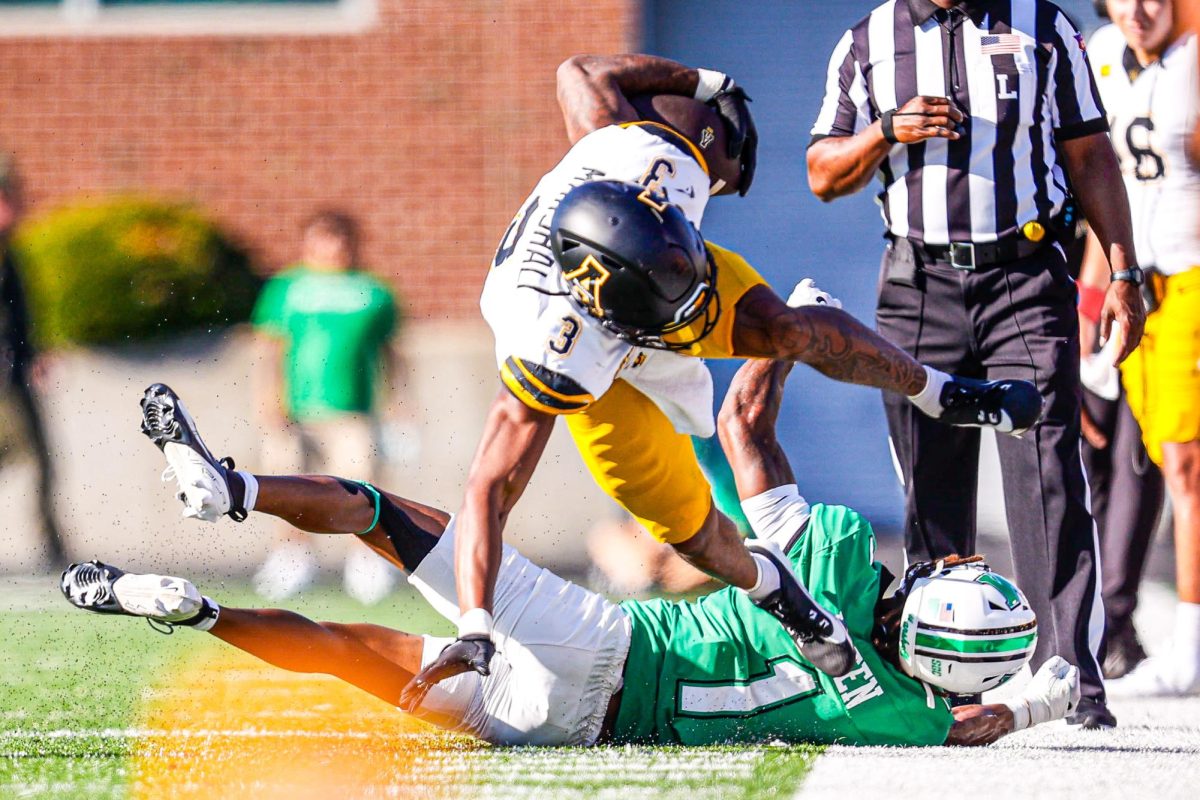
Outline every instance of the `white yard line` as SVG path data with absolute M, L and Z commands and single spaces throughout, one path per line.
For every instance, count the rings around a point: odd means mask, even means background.
M 1114 701 L 1111 706 L 1119 721 L 1118 729 L 1103 732 L 1081 731 L 1059 722 L 1016 734 L 987 748 L 871 748 L 831 747 L 822 755 L 798 792 L 797 798 L 823 798 L 961 795 L 969 800 L 1085 797 L 1089 800 L 1148 798 L 1155 800 L 1195 800 L 1200 788 L 1200 698 Z M 1160 587 L 1146 587 L 1138 622 L 1152 652 L 1162 649 L 1173 611 L 1173 595 Z

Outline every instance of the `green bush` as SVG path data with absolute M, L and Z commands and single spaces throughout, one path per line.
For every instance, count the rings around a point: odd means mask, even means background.
M 224 325 L 248 319 L 259 286 L 245 252 L 235 246 L 194 206 L 137 197 L 117 197 L 100 202 L 67 206 L 21 226 L 13 243 L 29 297 L 36 340 L 43 346 L 107 344 L 157 337 L 215 325 Z

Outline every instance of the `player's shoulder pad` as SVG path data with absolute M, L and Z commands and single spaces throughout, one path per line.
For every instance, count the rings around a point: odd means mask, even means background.
M 509 356 L 501 367 L 501 377 L 506 388 L 527 406 L 542 412 L 555 415 L 579 413 L 596 399 L 574 380 L 537 363 L 514 356 Z

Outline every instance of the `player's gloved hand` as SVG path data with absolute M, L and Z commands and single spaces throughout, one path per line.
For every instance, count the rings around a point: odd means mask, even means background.
M 1059 656 L 1054 656 L 1044 663 L 1019 697 L 1005 702 L 1014 715 L 1014 731 L 1066 717 L 1074 710 L 1081 697 L 1078 669 Z
M 753 180 L 756 164 L 758 136 L 756 127 L 747 104 L 751 99 L 742 88 L 737 86 L 732 78 L 723 73 L 706 69 L 698 69 L 698 83 L 694 95 L 695 99 L 713 106 L 723 121 L 727 136 L 727 157 L 740 160 L 739 195 L 745 196 Z
M 795 308 L 810 305 L 826 305 L 838 309 L 842 309 L 842 302 L 817 286 L 812 278 L 805 278 L 797 284 L 787 301 L 787 306 Z
M 725 125 L 727 136 L 727 156 L 740 160 L 740 174 L 738 186 L 738 193 L 741 197 L 746 195 L 752 183 L 756 168 L 758 138 L 757 129 L 748 106 L 751 99 L 741 87 L 733 86 L 728 89 L 717 93 L 711 101 Z
M 490 662 L 495 653 L 495 645 L 487 635 L 474 634 L 459 638 L 445 647 L 437 657 L 411 680 L 402 690 L 399 705 L 405 712 L 414 713 L 434 685 L 448 678 L 472 670 L 483 676 L 490 675 Z

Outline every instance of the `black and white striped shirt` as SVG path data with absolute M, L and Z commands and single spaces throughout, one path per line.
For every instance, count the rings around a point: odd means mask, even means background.
M 814 141 L 831 136 L 850 136 L 863 130 L 885 111 L 898 108 L 917 95 L 948 97 L 967 116 L 959 140 L 931 139 L 915 144 L 894 146 L 878 172 L 884 188 L 879 196 L 886 227 L 893 234 L 936 246 L 957 242 L 992 242 L 1014 236 L 1031 220 L 1047 224 L 1062 208 L 1068 190 L 1055 143 L 1107 130 L 1106 116 L 1087 61 L 1083 39 L 1062 11 L 1045 0 L 966 0 L 947 12 L 928 0 L 888 0 L 843 35 L 829 64 L 825 99 L 813 129 Z

